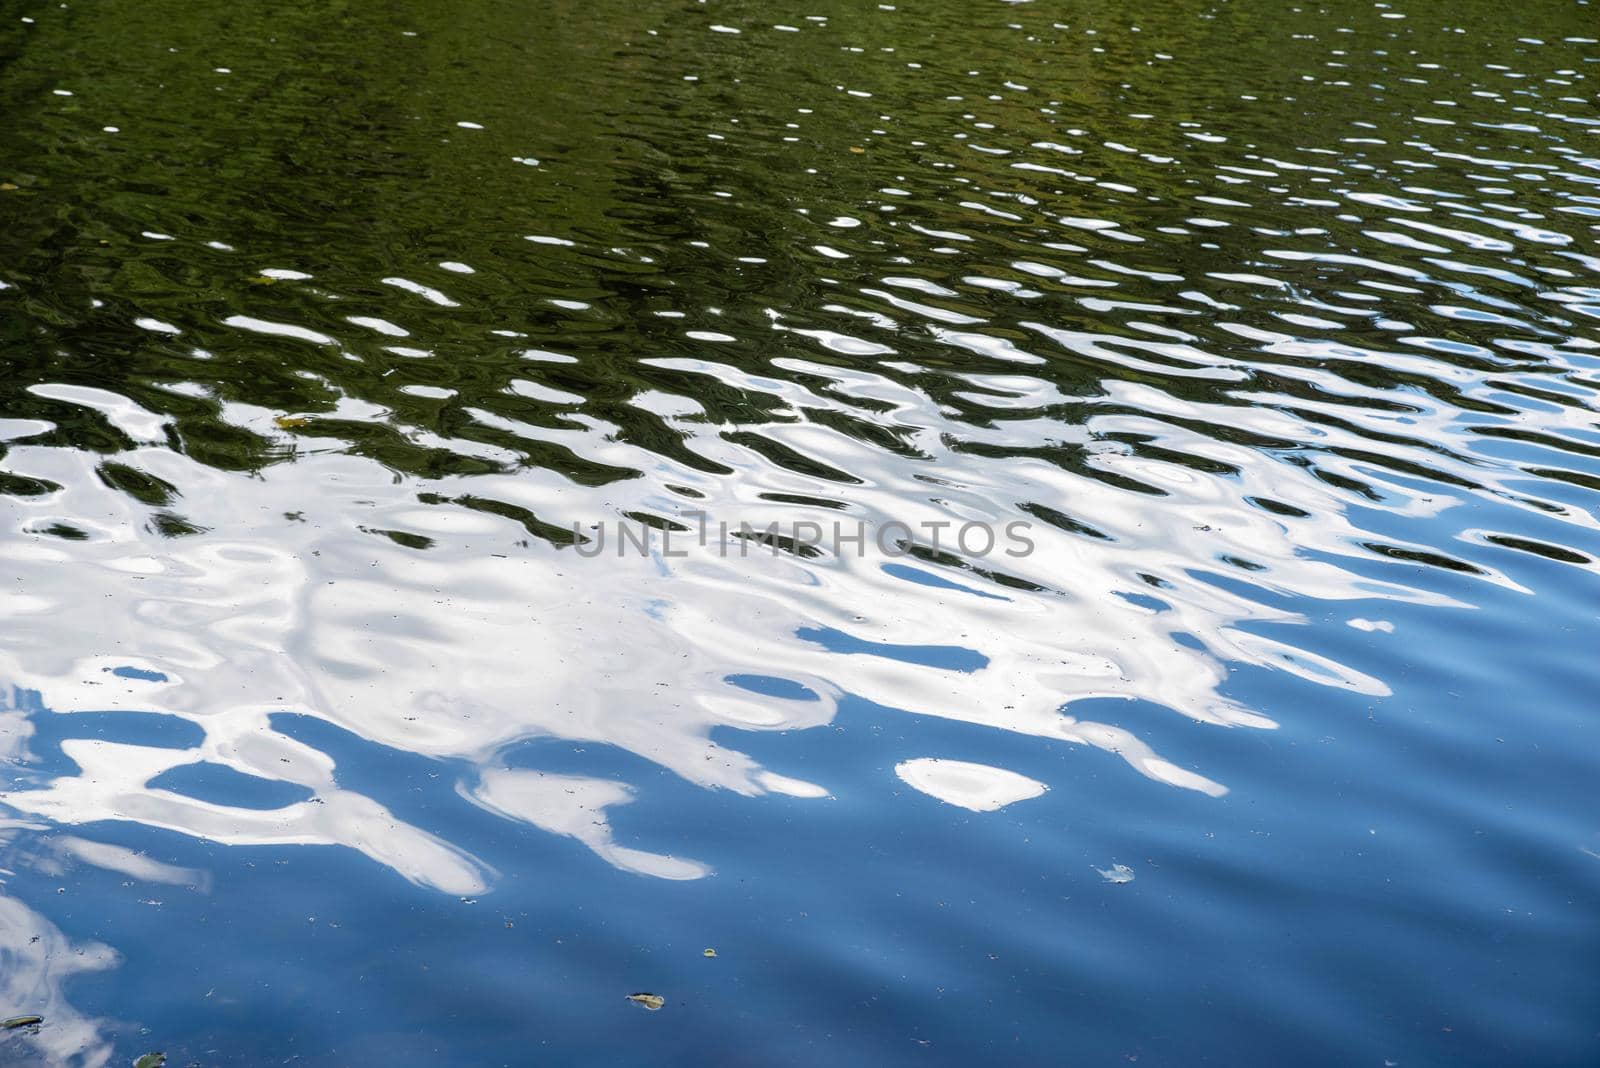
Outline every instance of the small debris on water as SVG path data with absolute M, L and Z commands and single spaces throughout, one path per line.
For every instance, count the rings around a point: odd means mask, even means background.
M 1110 869 L 1096 869 L 1105 880 L 1114 884 L 1128 883 L 1134 881 L 1135 877 L 1133 870 L 1125 864 L 1114 864 Z
M 627 999 L 639 1004 L 649 1011 L 658 1011 L 664 1006 L 665 1000 L 662 996 L 650 993 L 635 993 L 627 996 Z
M 709 947 L 703 950 L 703 956 L 707 958 L 716 958 L 717 954 L 716 950 Z
M 151 1052 L 141 1056 L 133 1062 L 133 1068 L 163 1068 L 167 1062 L 167 1055 L 163 1052 Z
M 36 1015 L 22 1015 L 0 1021 L 0 1029 L 11 1030 L 37 1025 L 43 1023 L 43 1017 Z

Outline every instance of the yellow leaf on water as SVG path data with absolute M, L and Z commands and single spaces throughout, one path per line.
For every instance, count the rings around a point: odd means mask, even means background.
M 19 188 L 17 185 L 9 182 L 0 182 L 0 191 L 13 191 Z
M 662 996 L 649 993 L 635 993 L 627 996 L 627 1000 L 634 1001 L 650 1011 L 658 1011 L 664 1006 L 665 1000 Z
M 703 952 L 703 956 L 707 958 L 713 958 L 717 957 L 717 951 L 713 948 L 706 948 Z
M 864 148 L 857 146 L 851 146 L 848 152 L 855 154 L 863 154 L 866 152 Z
M 309 418 L 301 416 L 279 416 L 274 419 L 275 425 L 282 429 L 295 429 L 303 427 L 309 423 Z
M 275 285 L 276 279 L 266 275 L 251 276 L 247 281 L 251 284 L 258 285 Z

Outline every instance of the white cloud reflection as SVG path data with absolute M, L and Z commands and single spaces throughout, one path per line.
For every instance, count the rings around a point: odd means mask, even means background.
M 0 887 L 0 1007 L 0 1015 L 7 1017 L 42 1016 L 41 1024 L 0 1031 L 0 1063 L 58 1068 L 100 1068 L 110 1063 L 114 1048 L 105 1033 L 108 1021 L 85 1016 L 68 1001 L 63 987 L 76 975 L 115 968 L 121 961 L 115 950 L 96 941 L 74 942 L 56 926 Z M 13 854 L 12 842 L 17 833 L 43 830 L 40 825 L 9 819 L 0 819 L 0 847 Z
M 634 800 L 633 790 L 626 784 L 607 780 L 501 768 L 483 771 L 475 788 L 461 787 L 463 795 L 489 810 L 506 817 L 528 822 L 550 833 L 572 837 L 618 868 L 671 880 L 692 880 L 710 874 L 710 868 L 698 862 L 621 846 L 614 841 L 605 809 Z
M 895 769 L 897 775 L 910 786 L 943 802 L 977 812 L 990 812 L 1041 795 L 1047 789 L 1045 784 L 1006 769 L 968 762 L 935 758 L 920 758 L 899 763 Z
M 714 729 L 795 730 L 831 723 L 845 694 L 895 708 L 1108 751 L 1151 780 L 1204 794 L 1223 794 L 1225 785 L 1167 759 L 1123 726 L 1070 715 L 1071 704 L 1093 698 L 1142 699 L 1214 727 L 1272 728 L 1272 719 L 1223 695 L 1228 660 L 1261 665 L 1366 694 L 1386 693 L 1383 683 L 1259 632 L 1299 617 L 1192 575 L 1225 553 L 1254 561 L 1256 586 L 1319 599 L 1431 599 L 1415 590 L 1356 578 L 1331 562 L 1355 535 L 1330 487 L 1251 450 L 1208 439 L 1191 444 L 1240 467 L 1235 480 L 1103 449 L 1092 461 L 1168 490 L 1163 502 L 1023 456 L 998 463 L 948 448 L 944 420 L 929 398 L 872 373 L 807 365 L 841 392 L 883 403 L 935 462 L 921 466 L 811 422 L 765 425 L 766 436 L 860 480 L 831 494 L 853 523 L 1031 520 L 1013 501 L 1069 501 L 1108 536 L 1092 540 L 1035 521 L 1036 551 L 993 576 L 879 552 L 819 558 L 691 551 L 686 558 L 585 559 L 534 540 L 509 518 L 437 502 L 469 494 L 527 510 L 556 527 L 696 509 L 728 523 L 833 522 L 842 512 L 818 505 L 772 503 L 773 492 L 815 498 L 824 487 L 694 422 L 694 403 L 668 405 L 689 447 L 741 474 L 721 477 L 618 441 L 598 422 L 549 434 L 593 461 L 642 470 L 646 477 L 589 489 L 546 469 L 421 481 L 347 454 L 317 453 L 246 476 L 214 470 L 157 445 L 118 458 L 179 488 L 184 516 L 205 531 L 173 539 L 152 530 L 146 508 L 100 482 L 86 453 L 21 444 L 7 454 L 5 468 L 64 487 L 34 498 L 0 497 L 0 563 L 13 579 L 0 592 L 13 625 L 0 635 L 0 679 L 37 694 L 51 714 L 121 710 L 166 713 L 199 726 L 203 739 L 185 749 L 72 737 L 61 746 L 79 770 L 0 797 L 11 808 L 65 824 L 125 819 L 230 844 L 343 844 L 423 885 L 462 895 L 487 889 L 493 873 L 458 848 L 339 784 L 331 756 L 274 728 L 268 716 L 284 710 L 317 716 L 368 742 L 479 768 L 466 796 L 494 812 L 576 838 L 615 866 L 673 879 L 704 873 L 698 865 L 616 842 L 605 811 L 631 798 L 627 784 L 506 768 L 503 753 L 531 737 L 610 745 L 657 763 L 692 783 L 745 795 L 827 796 L 832 784 L 798 780 L 710 737 Z M 201 800 L 149 785 L 162 772 L 202 761 L 309 789 L 312 798 L 267 811 Z M 149 441 L 160 419 L 102 391 L 50 386 L 47 395 L 88 405 Z M 739 675 L 775 678 L 808 691 L 804 700 L 762 696 L 727 681 Z M 1271 495 L 1318 517 L 1298 524 L 1240 504 L 1244 493 Z M 227 417 L 262 434 L 277 433 L 269 411 L 228 404 Z M 810 404 L 817 396 L 790 379 L 745 383 Z M 13 708 L 5 743 L 25 755 L 27 718 Z M 748 376 L 728 366 L 677 362 L 736 384 Z M 54 523 L 74 527 L 81 540 L 39 536 Z M 405 547 L 380 532 L 426 538 L 426 548 Z M 962 654 L 942 661 L 914 652 L 932 646 Z

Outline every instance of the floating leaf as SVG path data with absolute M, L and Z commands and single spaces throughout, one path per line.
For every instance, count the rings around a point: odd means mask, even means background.
M 22 1015 L 0 1021 L 0 1029 L 11 1030 L 37 1025 L 43 1023 L 43 1017 L 36 1015 Z
M 272 285 L 276 283 L 277 279 L 266 275 L 257 275 L 246 279 L 250 284 L 257 285 Z
M 665 1000 L 662 996 L 650 993 L 635 993 L 627 996 L 627 1000 L 634 1001 L 650 1011 L 658 1011 L 664 1006 Z
M 713 948 L 707 948 L 703 950 L 703 956 L 707 958 L 713 958 L 717 957 L 717 951 Z
M 849 146 L 849 152 L 853 154 L 865 154 L 865 149 L 858 146 Z
M 13 191 L 19 188 L 17 185 L 9 182 L 0 182 L 0 191 Z
M 275 425 L 282 429 L 295 429 L 306 426 L 310 421 L 308 417 L 298 416 L 281 416 L 274 418 Z
M 133 1068 L 163 1068 L 168 1058 L 164 1052 L 151 1052 L 141 1056 L 134 1061 Z
M 1116 884 L 1128 883 L 1134 881 L 1135 875 L 1131 868 L 1122 864 L 1114 864 L 1110 869 L 1096 869 L 1106 881 Z

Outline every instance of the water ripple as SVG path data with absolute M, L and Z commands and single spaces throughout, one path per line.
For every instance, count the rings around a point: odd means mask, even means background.
M 694 787 L 826 805 L 909 787 L 974 813 L 1030 804 L 1056 786 L 918 738 L 935 719 L 1057 747 L 1214 805 L 1232 786 L 1227 758 L 1335 691 L 1378 702 L 1393 692 L 1406 605 L 1460 623 L 1501 595 L 1549 598 L 1600 573 L 1600 258 L 1600 162 L 1589 155 L 1590 38 L 1457 34 L 1450 12 L 1296 11 L 1293 33 L 1257 34 L 1246 10 L 1052 13 L 1033 7 L 853 12 L 773 27 L 740 4 L 662 24 L 645 12 L 611 14 L 613 33 L 544 49 L 550 83 L 480 93 L 484 71 L 521 69 L 523 45 L 484 37 L 468 72 L 448 60 L 451 29 L 422 12 L 406 37 L 375 11 L 350 16 L 414 59 L 430 91 L 404 92 L 364 58 L 328 94 L 276 75 L 288 39 L 266 34 L 220 74 L 187 23 L 133 75 L 87 14 L 6 68 L 3 99 L 26 102 L 0 207 L 15 226 L 0 248 L 7 376 L 0 388 L 0 683 L 11 780 L 0 801 L 37 828 L 130 822 L 232 846 L 338 845 L 429 889 L 469 897 L 500 885 L 494 860 L 451 838 L 452 819 L 379 801 L 296 724 L 309 717 L 387 752 L 432 760 L 461 805 L 576 841 L 616 868 L 665 880 L 698 881 L 718 865 L 613 827 L 618 808 L 664 796 L 651 765 Z M 868 782 L 758 739 L 835 725 L 852 700 L 901 716 L 905 752 Z M 59 765 L 37 750 L 40 716 L 140 715 L 119 739 L 66 727 Z M 53 1003 L 52 1058 L 104 1063 L 94 1023 Z M 638 757 L 631 773 L 538 766 L 541 739 Z M 213 768 L 293 790 L 260 807 L 243 786 L 202 797 L 173 774 Z M 74 858 L 160 883 L 171 868 L 74 836 Z M 60 992 L 32 944 L 6 972 L 13 987 Z M 51 923 L 4 897 L 11 926 L 68 945 Z M 1027 552 L 977 549 L 957 533 L 1025 533 Z M 50 69 L 75 71 L 70 98 L 38 93 Z M 90 198 L 72 176 L 91 167 L 116 176 Z M 1293 699 L 1263 700 L 1252 671 L 1280 679 Z M 1330 623 L 1391 651 L 1357 653 Z M 1583 4 L 1536 19 L 1576 27 Z M 111 967 L 116 955 L 95 945 L 81 966 Z M 622 122 L 610 78 L 633 86 Z M 1199 746 L 1190 729 L 1237 732 Z

